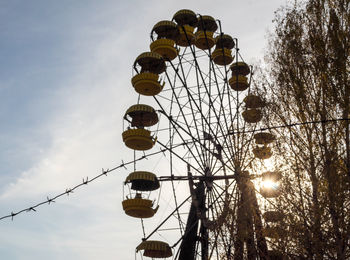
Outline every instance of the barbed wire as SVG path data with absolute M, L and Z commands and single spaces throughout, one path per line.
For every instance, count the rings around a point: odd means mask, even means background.
M 47 196 L 45 201 L 43 201 L 27 208 L 25 208 L 16 212 L 11 212 L 10 214 L 0 217 L 0 221 L 9 218 L 12 220 L 16 216 L 22 213 L 27 212 L 36 212 L 36 208 L 37 208 L 45 204 L 49 205 L 56 202 L 55 200 L 65 195 L 69 196 L 69 194 L 73 193 L 77 189 L 90 183 L 118 169 L 123 168 L 127 169 L 126 166 L 134 163 L 141 160 L 146 159 L 151 156 L 163 153 L 169 149 L 163 148 L 156 152 L 148 154 L 144 154 L 144 155 L 138 158 L 128 162 L 124 163 L 123 159 L 120 165 L 110 169 L 104 170 L 102 167 L 102 173 L 96 176 L 91 179 L 89 177 L 83 178 L 82 183 L 78 184 L 72 188 L 68 188 L 63 192 L 51 198 Z M 308 124 L 326 123 L 330 122 L 343 121 L 350 121 L 350 118 L 339 118 L 335 119 L 330 119 L 326 120 L 312 121 L 297 123 L 285 124 L 287 125 L 272 126 L 258 129 L 253 131 L 262 131 L 276 129 L 280 128 L 293 127 Z M 252 131 L 231 131 L 227 134 L 247 133 Z
M 16 212 L 11 212 L 10 214 L 0 217 L 0 220 L 5 220 L 3 219 L 11 218 L 12 221 L 15 216 L 16 216 L 22 213 L 27 212 L 37 212 L 36 208 L 37 208 L 45 204 L 51 205 L 49 204 L 56 202 L 55 200 L 65 195 L 69 196 L 72 193 L 77 189 L 90 183 L 102 177 L 103 176 L 107 176 L 107 174 L 112 172 L 118 169 L 123 168 L 127 169 L 126 166 L 134 163 L 141 160 L 146 159 L 151 156 L 156 155 L 162 153 L 163 153 L 168 149 L 159 149 L 161 150 L 153 153 L 151 153 L 146 155 L 146 154 L 138 158 L 128 162 L 124 163 L 123 159 L 120 165 L 113 168 L 104 170 L 102 167 L 102 173 L 90 179 L 88 178 L 90 177 L 83 178 L 82 183 L 78 184 L 72 188 L 68 188 L 63 192 L 51 198 L 47 196 L 45 201 L 43 201 L 35 205 L 23 209 Z
M 330 119 L 314 121 L 309 121 L 303 122 L 293 123 L 282 125 L 265 127 L 257 129 L 244 131 L 229 131 L 229 134 L 233 135 L 236 134 L 242 134 L 255 132 L 262 131 L 271 130 L 275 129 L 292 127 L 305 125 L 310 124 L 327 123 L 331 122 L 344 121 L 350 121 L 350 118 L 337 118 L 335 119 Z

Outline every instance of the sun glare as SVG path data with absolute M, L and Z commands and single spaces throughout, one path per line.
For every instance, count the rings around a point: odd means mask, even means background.
M 263 187 L 269 189 L 277 189 L 279 185 L 279 184 L 271 180 L 264 180 L 264 182 L 263 180 L 261 184 L 262 186 Z

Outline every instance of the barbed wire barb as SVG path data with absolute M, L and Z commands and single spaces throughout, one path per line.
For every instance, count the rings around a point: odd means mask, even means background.
M 106 176 L 107 176 L 107 174 L 109 171 L 109 169 L 108 169 L 105 171 L 102 167 L 102 174 Z
M 121 163 L 120 167 L 124 167 L 127 171 L 127 166 L 126 168 L 124 161 L 122 159 L 122 165 Z M 136 161 L 135 159 L 134 161 Z
M 50 199 L 47 195 L 47 201 L 50 206 L 51 203 L 55 203 L 56 202 L 52 199 Z
M 88 178 L 87 176 L 85 181 L 83 177 L 83 184 L 86 185 L 89 183 Z

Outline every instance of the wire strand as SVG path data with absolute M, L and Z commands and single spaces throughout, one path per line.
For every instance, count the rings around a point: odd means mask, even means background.
M 121 168 L 126 168 L 127 165 L 133 164 L 138 161 L 145 159 L 148 157 L 162 153 L 168 150 L 164 148 L 159 151 L 147 155 L 145 154 L 138 158 L 128 162 L 124 163 L 123 159 L 120 165 L 110 169 L 104 170 L 102 167 L 102 173 L 90 179 L 87 177 L 79 184 L 72 188 L 68 188 L 63 192 L 51 198 L 47 196 L 46 200 L 34 205 L 15 212 L 12 211 L 10 214 L 0 217 L 0 221 L 9 218 L 12 220 L 16 216 L 24 212 L 36 212 L 37 208 L 45 204 L 49 204 L 57 202 L 55 200 L 65 195 L 69 196 L 72 193 L 77 189 L 90 183 L 102 177 L 103 176 L 107 176 L 107 174 Z M 350 118 L 339 118 L 335 119 L 332 119 L 315 121 L 311 121 L 299 123 L 295 123 L 284 125 L 267 127 L 258 129 L 253 132 L 258 131 L 269 130 L 288 127 L 293 127 L 308 124 L 326 123 L 330 122 L 345 121 L 350 121 Z M 228 134 L 248 133 L 253 131 L 232 131 Z
M 287 124 L 283 125 L 266 127 L 252 130 L 242 131 L 231 131 L 228 133 L 232 135 L 235 134 L 242 134 L 255 132 L 269 130 L 277 129 L 282 128 L 292 127 L 304 125 L 309 124 L 313 124 L 324 123 L 342 121 L 350 121 L 350 118 L 337 118 L 335 119 L 328 119 L 324 120 L 312 121 L 303 122 Z
M 16 212 L 11 212 L 10 214 L 0 217 L 0 220 L 5 220 L 3 219 L 11 218 L 12 221 L 15 216 L 16 216 L 24 212 L 36 212 L 36 208 L 37 208 L 45 204 L 49 204 L 56 202 L 55 200 L 65 195 L 69 196 L 72 193 L 77 189 L 90 183 L 102 177 L 103 176 L 107 176 L 107 174 L 112 172 L 118 169 L 123 168 L 127 169 L 126 167 L 127 165 L 131 165 L 138 161 L 145 159 L 148 157 L 162 153 L 163 153 L 167 150 L 165 149 L 160 149 L 160 151 L 145 155 L 131 161 L 124 163 L 123 159 L 120 165 L 113 168 L 104 170 L 102 167 L 102 173 L 98 175 L 97 175 L 91 179 L 88 178 L 90 177 L 83 178 L 82 182 L 72 188 L 68 188 L 63 192 L 51 198 L 47 196 L 46 200 L 39 203 L 35 205 L 23 209 Z

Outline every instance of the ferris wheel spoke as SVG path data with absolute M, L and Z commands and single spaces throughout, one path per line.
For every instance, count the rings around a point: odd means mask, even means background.
M 196 75 L 198 86 L 204 86 L 206 90 L 207 95 L 208 93 L 208 98 L 212 98 L 210 96 L 210 90 L 209 93 L 207 87 L 206 89 L 207 82 L 206 84 L 205 78 L 204 76 L 208 77 L 208 74 L 205 73 L 201 70 L 200 69 L 199 62 L 198 64 L 196 53 L 192 47 L 190 48 L 194 58 L 195 65 L 196 71 Z M 198 73 L 199 75 L 202 83 L 200 83 L 200 80 L 198 78 Z M 210 55 L 210 50 L 209 52 L 209 57 Z M 210 69 L 210 66 L 209 67 Z
M 234 116 L 232 114 L 233 109 L 232 108 L 232 104 L 233 100 L 231 100 L 231 96 L 229 93 L 227 96 L 226 94 L 228 101 L 228 109 L 229 119 L 232 125 L 232 122 L 234 122 Z M 230 147 L 233 147 L 230 149 L 229 147 L 229 150 L 233 150 L 236 145 L 234 141 L 234 140 L 231 139 L 233 138 L 229 138 Z M 226 76 L 225 79 L 225 85 L 228 93 L 230 92 L 229 90 L 230 88 L 228 84 L 227 83 L 227 78 L 226 65 L 225 67 Z M 227 127 L 228 133 L 229 131 L 230 127 L 231 126 Z M 238 151 L 233 151 L 233 154 L 236 154 L 237 152 Z M 234 115 L 238 117 L 238 114 Z M 238 106 L 238 104 L 235 105 Z M 225 90 L 225 87 L 224 88 Z
M 169 120 L 172 124 L 175 130 L 179 135 L 183 142 L 184 141 L 186 140 L 184 138 L 178 129 L 178 127 L 179 127 L 192 138 L 193 138 L 193 140 L 197 139 L 191 134 L 189 126 L 190 126 L 186 118 L 187 117 L 184 117 L 183 111 L 180 106 L 180 113 L 181 113 L 185 123 L 189 130 L 190 131 L 187 131 L 177 123 L 178 122 L 171 119 L 171 115 L 168 115 L 156 97 L 154 97 L 154 98 L 160 107 L 164 114 Z M 196 146 L 195 146 L 197 154 L 199 154 L 199 148 Z M 203 162 L 201 157 L 198 158 L 201 160 L 201 164 L 199 165 L 204 165 L 204 162 Z M 178 103 L 178 98 L 175 94 L 174 96 Z M 194 156 L 193 152 L 191 151 L 192 156 Z M 195 160 L 199 163 L 196 157 Z
M 227 131 L 223 131 L 223 129 L 217 116 L 215 110 L 212 109 L 210 110 L 210 106 L 212 106 L 212 101 L 210 95 L 210 93 L 206 85 L 202 74 L 201 77 L 203 81 L 203 83 L 202 83 L 206 91 L 209 101 L 209 111 L 214 110 L 213 111 L 215 116 L 217 121 L 216 121 L 219 126 L 220 126 L 221 134 L 227 134 L 229 129 L 227 126 Z M 199 110 L 201 114 L 201 119 L 202 117 L 205 124 L 208 128 L 212 136 L 214 136 L 214 139 L 217 135 L 217 133 L 213 131 L 211 125 L 203 114 L 199 106 L 195 101 L 194 103 L 196 107 L 198 111 Z M 182 83 L 186 88 L 186 83 L 181 77 L 178 73 L 178 71 L 176 71 L 176 73 L 179 77 L 182 82 Z M 187 90 L 188 93 L 191 98 L 193 99 L 193 98 L 190 92 Z M 224 153 L 226 153 L 225 149 L 224 151 L 223 149 Z M 197 68 L 196 66 L 196 70 L 197 72 Z M 233 156 L 232 154 L 229 156 Z M 171 61 L 170 64 L 172 64 Z M 199 72 L 201 71 L 199 70 L 198 70 Z M 217 140 L 216 140 L 217 142 L 219 141 Z M 227 157 L 227 154 L 226 155 Z
M 177 217 L 180 229 L 180 233 L 182 237 L 184 230 L 184 224 L 181 219 L 179 211 L 179 208 L 177 196 L 175 189 L 174 181 L 172 180 L 171 179 L 171 184 L 174 200 L 176 211 L 176 217 Z M 171 122 L 169 122 L 169 140 L 170 150 L 169 154 L 170 158 L 170 174 L 172 178 L 174 176 L 173 169 L 174 169 L 173 164 L 173 152 L 172 154 L 173 148 L 173 142 L 175 131 L 172 131 Z
M 184 205 L 191 197 L 192 196 L 189 196 L 183 200 L 180 205 L 171 212 L 157 227 L 149 234 L 148 235 L 148 236 L 144 238 L 145 241 L 152 237 L 152 235 L 156 233 L 160 228 L 161 227 L 166 223 L 168 219 L 172 217 L 176 211 Z
M 202 70 L 200 70 L 198 65 L 198 71 L 203 81 L 203 85 L 206 91 L 209 101 L 209 116 L 212 111 L 216 119 L 216 129 L 215 131 L 211 131 L 216 137 L 217 133 L 221 133 L 221 135 L 223 135 L 227 134 L 229 128 L 227 124 L 227 119 L 221 120 L 220 116 L 223 104 L 221 94 L 218 83 L 217 78 L 214 79 L 214 82 L 217 89 L 217 93 L 218 93 L 216 98 L 219 98 L 219 101 L 218 101 L 220 109 L 219 110 L 219 115 L 217 114 L 215 104 L 211 96 L 211 85 L 210 83 L 208 87 L 203 80 Z M 211 73 L 211 66 L 209 66 L 209 76 Z M 224 121 L 226 125 L 222 126 L 221 122 Z M 226 128 L 226 131 L 222 130 Z M 231 157 L 234 154 L 230 154 Z M 209 121 L 209 125 L 211 125 L 210 123 Z
M 194 107 L 191 105 L 194 104 L 196 106 L 197 110 L 197 111 L 201 111 L 201 110 L 198 106 L 190 92 L 190 91 L 187 90 L 188 96 L 190 97 L 188 103 L 190 103 L 191 107 L 192 114 L 193 118 L 194 123 L 195 122 L 197 134 L 198 138 L 200 136 L 196 122 L 195 114 L 193 114 L 193 111 L 195 111 Z M 186 86 L 186 82 L 180 76 L 177 71 L 177 73 L 184 86 Z M 199 157 L 200 156 L 206 151 L 202 149 L 203 147 L 205 145 L 201 144 L 200 145 L 200 146 L 202 150 L 202 153 L 198 153 Z M 182 114 L 185 121 L 186 123 L 187 121 L 187 120 L 183 113 L 182 109 L 181 111 L 181 115 Z M 204 116 L 201 112 L 197 112 L 201 114 L 201 118 L 205 117 Z M 176 97 L 175 91 L 174 94 Z M 204 162 L 203 165 L 205 165 Z
M 187 95 L 188 101 L 191 105 L 191 110 L 193 122 L 195 123 L 198 138 L 200 138 L 199 128 L 197 124 L 196 114 L 197 116 L 199 113 L 200 122 L 201 120 L 201 125 L 202 133 L 204 133 L 205 123 L 204 125 L 203 115 L 202 111 L 203 111 L 202 103 L 203 99 L 201 98 L 200 85 L 197 77 L 197 84 L 195 84 L 197 87 L 197 93 L 196 93 L 187 87 L 188 85 L 185 74 L 184 68 L 182 64 L 180 64 L 181 74 L 182 74 L 182 78 L 178 71 L 178 69 L 176 72 L 182 83 L 184 87 L 187 91 Z M 202 149 L 202 154 L 200 154 L 204 156 L 204 161 L 208 163 L 208 155 L 204 149 Z M 188 75 L 193 67 L 193 64 L 191 64 L 191 66 L 188 71 Z M 198 98 L 197 99 L 194 97 L 198 96 Z
M 241 161 L 243 162 L 247 162 L 246 165 L 241 165 L 243 170 L 248 167 L 255 158 L 249 158 L 249 153 L 251 152 L 247 149 L 244 151 L 241 147 Z M 244 144 L 243 141 L 245 140 L 242 140 L 242 147 L 247 146 L 249 147 L 253 141 L 253 134 L 251 134 L 250 137 L 246 138 Z M 256 125 L 253 130 L 254 132 L 256 128 Z
M 228 73 L 227 75 L 226 65 L 225 68 L 224 84 L 221 90 L 219 87 L 216 71 L 214 67 L 214 64 L 211 60 L 210 62 L 216 84 L 217 90 L 219 94 L 218 96 L 220 105 L 219 108 L 218 117 L 218 122 L 223 121 L 225 125 L 224 124 L 224 128 L 226 131 L 222 134 L 226 134 L 229 132 L 229 128 L 228 121 L 233 122 L 232 112 L 231 101 L 229 97 L 231 95 L 226 95 L 228 98 L 228 102 L 229 110 L 227 110 L 224 106 L 224 95 L 226 91 L 229 92 L 228 81 L 227 82 Z M 228 143 L 228 147 L 233 147 L 233 144 L 231 138 L 227 144 L 227 139 L 224 139 L 227 146 Z M 235 153 L 232 153 L 230 149 L 228 150 L 231 157 L 235 155 Z M 226 110 L 229 116 L 227 119 L 225 116 L 225 112 Z M 224 120 L 219 120 L 221 118 L 221 114 L 223 114 L 224 118 Z M 217 127 L 222 127 L 218 123 Z
M 229 187 L 228 187 L 220 192 L 218 191 L 216 187 L 213 186 L 212 190 L 208 193 L 209 199 L 208 208 L 210 211 L 208 217 L 210 217 L 210 212 L 214 222 L 211 224 L 213 225 L 217 228 L 222 226 L 225 222 L 226 217 L 229 211 L 230 206 L 228 202 L 231 201 L 235 189 L 234 188 L 230 194 L 228 191 Z M 223 198 L 223 194 L 224 196 L 226 198 Z
M 212 207 L 213 209 L 214 203 L 217 203 L 220 208 L 221 213 L 223 209 L 220 203 L 224 204 L 224 207 L 227 206 L 227 201 L 229 197 L 228 188 L 223 188 L 217 184 L 214 184 L 212 190 L 212 196 L 214 197 L 215 194 L 215 199 L 213 199 L 212 204 L 209 205 L 211 209 Z M 221 192 L 218 191 L 218 188 L 220 187 Z M 216 210 L 218 209 L 214 209 L 212 210 Z M 223 197 L 224 194 L 224 199 Z M 216 213 L 218 213 L 217 211 Z
M 157 143 L 170 152 L 177 157 L 177 158 L 186 163 L 193 169 L 197 172 L 197 173 L 202 174 L 202 173 L 201 169 L 196 168 L 195 166 L 189 163 L 181 156 L 173 151 L 173 149 L 171 149 L 162 143 L 158 140 L 157 139 Z
M 215 120 L 215 117 L 212 117 L 210 108 L 210 100 L 211 98 L 207 91 L 206 91 L 204 95 L 204 97 L 207 97 L 209 101 L 206 102 L 207 108 L 208 106 L 208 110 L 206 113 L 207 119 L 208 117 L 207 124 L 209 124 L 205 127 L 202 128 L 204 128 L 203 131 L 205 134 L 205 131 L 209 131 L 209 134 L 211 137 L 210 133 L 213 132 L 213 131 L 210 126 L 212 125 L 212 118 Z M 213 169 L 213 161 L 215 157 L 213 156 L 212 156 L 209 161 L 208 166 L 211 168 L 209 169 Z M 213 140 L 209 140 L 209 149 L 214 149 L 215 147 Z M 199 76 L 198 69 L 196 69 L 196 79 L 198 83 L 198 92 L 200 91 L 199 88 Z M 209 83 L 207 84 L 211 84 L 210 72 L 209 74 Z M 219 152 L 218 150 L 218 154 L 219 156 Z M 200 104 L 202 104 L 201 102 Z M 204 87 L 205 89 L 205 86 Z M 204 126 L 204 123 L 203 124 Z
M 223 220 L 222 223 L 218 223 L 220 222 L 214 223 L 215 227 L 211 233 L 214 233 L 214 240 L 210 240 L 211 246 L 211 252 L 209 252 L 209 258 L 210 260 L 215 251 L 218 257 L 219 256 L 218 249 L 219 237 L 220 235 L 221 241 L 221 242 L 226 250 L 227 246 L 228 248 L 229 242 L 227 242 L 226 238 L 223 232 L 223 228 L 222 228 L 225 223 Z M 218 219 L 215 221 L 218 221 L 220 217 L 225 219 L 226 221 L 226 214 L 223 213 L 223 205 L 221 204 L 228 204 L 224 202 L 219 203 L 217 198 L 218 195 L 215 196 L 214 193 L 210 193 L 209 195 L 211 199 L 209 200 L 208 205 L 210 205 L 209 209 L 212 213 L 213 219 Z M 228 205 L 224 205 L 224 207 L 228 207 Z M 215 193 L 218 194 L 218 192 Z
M 208 213 L 208 218 L 210 218 L 210 214 L 213 222 L 214 222 L 218 220 L 218 218 L 223 211 L 223 208 L 221 203 L 225 203 L 225 201 L 221 198 L 220 197 L 220 202 L 217 196 L 219 196 L 218 193 L 213 192 L 209 192 L 208 201 L 208 208 L 209 212 Z M 212 225 L 218 225 L 218 223 L 212 223 Z M 213 196 L 216 195 L 215 197 Z
M 194 116 L 195 120 L 199 119 L 196 119 L 196 115 L 199 115 L 201 126 L 202 131 L 201 133 L 204 137 L 209 130 L 210 133 L 210 129 L 208 129 L 208 125 L 211 126 L 211 119 L 215 119 L 216 118 L 210 115 L 210 110 L 204 115 L 207 119 L 208 121 L 207 125 L 205 122 L 203 118 L 203 116 L 201 116 L 200 112 L 196 111 L 196 113 Z M 209 108 L 209 104 L 210 103 L 206 102 L 205 95 L 206 97 L 206 92 L 202 92 L 201 94 L 200 85 L 198 82 L 197 87 L 198 92 L 193 94 L 198 96 L 198 100 L 196 100 L 199 105 L 199 111 L 203 111 L 203 104 Z M 211 169 L 214 168 L 213 164 L 216 159 L 216 157 L 215 156 L 211 156 L 211 155 L 208 151 L 204 154 L 206 155 L 205 161 L 206 159 L 207 164 Z M 207 146 L 209 150 L 211 150 L 215 149 L 215 145 L 211 142 L 205 142 L 205 137 L 204 140 L 204 145 L 206 145 Z M 194 96 L 192 99 L 195 100 Z M 202 95 L 204 93 L 203 97 Z M 198 76 L 197 79 L 198 81 Z
M 186 128 L 190 129 L 194 128 L 196 132 L 195 134 L 200 138 L 199 128 L 197 124 L 197 121 L 196 116 L 198 112 L 198 111 L 194 109 L 193 105 L 192 101 L 193 103 L 194 98 L 188 99 L 188 94 L 186 96 L 188 100 L 185 104 L 189 104 L 190 107 L 187 106 L 186 108 L 190 108 L 189 109 L 191 113 L 187 114 L 184 114 L 183 109 L 184 108 L 180 108 L 179 115 L 181 115 L 188 127 Z M 173 90 L 173 95 L 177 101 L 178 99 L 179 101 L 180 95 L 175 92 L 177 91 L 174 91 L 175 87 L 171 86 Z M 199 147 L 201 151 L 201 153 L 197 153 L 201 158 L 203 154 L 205 157 L 205 150 L 203 150 L 203 145 L 199 145 Z M 179 79 L 183 82 L 185 81 L 186 77 L 184 74 L 183 68 L 184 67 L 180 66 L 183 76 L 184 79 Z M 189 115 L 192 119 L 189 123 L 187 119 Z M 187 94 L 190 93 L 190 92 L 186 87 L 187 91 Z M 206 161 L 206 158 L 203 158 L 202 161 Z M 192 128 L 189 127 L 189 125 L 192 125 Z M 177 76 L 180 77 L 178 73 L 177 72 Z M 178 71 L 178 68 L 176 68 L 176 71 Z M 186 88 L 180 89 L 182 90 Z
M 219 173 L 224 172 L 225 177 L 226 175 L 226 169 L 232 171 L 234 175 L 232 176 L 236 176 L 236 174 L 235 169 L 233 164 L 232 166 L 232 158 L 226 158 L 226 161 L 223 159 L 218 160 L 221 164 L 216 170 L 212 171 L 212 175 L 215 176 Z
M 218 252 L 218 247 L 217 243 L 219 235 L 219 233 L 215 233 L 214 236 L 214 241 L 210 241 L 211 245 L 212 245 L 211 247 L 211 251 L 209 253 L 209 258 L 207 259 L 212 259 L 214 252 L 216 252 L 217 260 L 219 255 Z
M 170 102 L 172 104 L 176 104 L 172 98 L 168 98 L 168 97 L 162 95 L 158 95 L 157 97 L 166 101 Z M 182 108 L 186 108 L 189 109 L 189 106 L 188 108 L 186 103 L 184 104 L 182 104 Z M 169 109 L 170 111 L 173 109 Z
M 201 137 L 199 125 L 198 126 L 196 116 L 197 114 L 201 114 L 200 111 L 202 111 L 202 107 L 201 102 L 197 102 L 193 95 L 192 91 L 190 89 L 186 88 L 187 89 L 187 93 L 188 103 L 190 104 L 191 108 L 192 122 L 194 122 L 195 130 L 196 128 L 196 133 L 199 139 L 199 141 Z M 208 160 L 207 154 L 205 149 L 203 149 L 204 144 L 201 144 L 201 154 L 198 156 L 203 156 L 204 158 L 203 157 L 204 162 L 207 162 Z M 182 74 L 183 75 L 185 84 L 183 85 L 187 86 L 186 78 L 184 76 L 184 70 L 183 66 L 180 66 Z M 203 133 L 203 129 L 204 125 L 203 122 L 203 117 L 200 115 L 202 130 Z M 199 95 L 198 100 L 200 100 L 200 96 Z M 198 104 L 196 103 L 199 103 L 199 107 L 198 108 Z
M 216 253 L 217 259 L 222 259 L 222 256 L 220 256 L 219 249 L 220 246 L 222 246 L 221 251 L 225 251 L 224 252 L 228 251 L 227 248 L 229 248 L 229 242 L 227 241 L 226 234 L 224 234 L 224 230 L 221 228 L 220 228 L 214 232 L 214 240 L 212 243 L 211 241 L 212 245 L 211 247 L 212 249 L 209 256 L 210 256 L 209 258 L 210 260 L 212 256 L 215 252 Z M 222 245 L 218 244 L 221 243 Z

